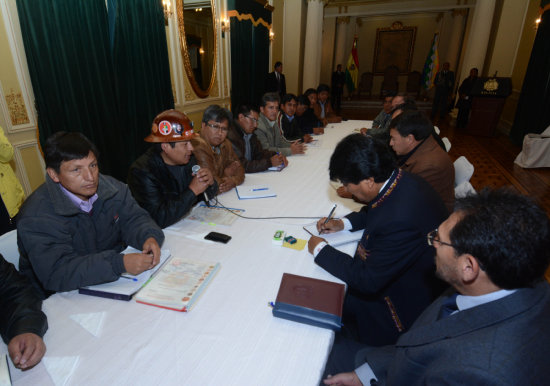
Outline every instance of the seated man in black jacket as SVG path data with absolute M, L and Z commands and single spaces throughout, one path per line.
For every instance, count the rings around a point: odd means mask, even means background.
M 190 121 L 186 115 L 173 109 L 162 112 L 154 118 L 151 134 L 144 140 L 155 144 L 131 165 L 128 178 L 128 184 L 133 196 L 140 206 L 146 209 L 159 226 L 163 228 L 172 225 L 181 219 L 202 197 L 207 201 L 216 195 L 218 187 L 211 171 L 206 168 L 200 168 L 195 174 L 192 170 L 193 166 L 197 164 L 193 151 L 191 140 L 195 135 Z
M 8 346 L 8 351 L 14 365 L 22 370 L 30 368 L 39 363 L 47 349 L 42 339 L 47 329 L 46 315 L 41 310 L 41 300 L 37 297 L 30 284 L 23 276 L 18 273 L 13 265 L 9 263 L 0 255 L 0 330 L 2 338 Z
M 246 105 L 241 105 L 235 112 L 235 118 L 229 129 L 227 137 L 231 143 L 234 151 L 244 168 L 246 173 L 253 173 L 265 171 L 270 167 L 282 165 L 287 166 L 289 162 L 285 156 L 270 150 L 264 149 L 254 132 L 256 130 L 259 117 L 258 111 L 253 108 Z
M 297 97 L 297 102 L 295 118 L 302 132 L 309 134 L 313 134 L 317 135 L 324 134 L 324 129 L 322 124 L 317 118 L 313 110 L 310 105 L 311 105 L 309 98 L 305 95 L 301 95 Z
M 295 118 L 297 99 L 294 94 L 287 94 L 282 97 L 278 118 L 278 124 L 287 140 L 292 141 L 300 139 L 306 143 L 312 142 L 313 138 L 309 134 L 305 134 L 301 129 Z

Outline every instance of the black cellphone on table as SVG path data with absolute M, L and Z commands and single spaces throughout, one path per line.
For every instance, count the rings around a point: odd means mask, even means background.
M 217 242 L 226 243 L 231 239 L 231 236 L 216 232 L 211 232 L 205 236 L 204 239 L 213 241 Z

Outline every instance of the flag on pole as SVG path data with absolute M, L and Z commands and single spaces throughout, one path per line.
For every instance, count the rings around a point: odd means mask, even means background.
M 433 87 L 435 77 L 438 71 L 439 67 L 438 47 L 439 39 L 439 33 L 436 33 L 433 38 L 432 44 L 423 69 L 422 84 L 423 88 L 427 90 Z
M 357 36 L 355 36 L 354 39 L 351 52 L 347 62 L 345 75 L 347 87 L 350 94 L 358 87 L 358 66 L 359 68 L 357 53 Z

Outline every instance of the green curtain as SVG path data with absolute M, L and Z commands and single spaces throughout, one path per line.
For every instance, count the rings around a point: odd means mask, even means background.
M 113 54 L 119 95 L 120 116 L 125 120 L 121 124 L 125 142 L 129 145 L 126 158 L 130 163 L 146 150 L 147 144 L 142 140 L 150 133 L 152 120 L 158 113 L 174 107 L 174 103 L 171 84 L 169 62 L 163 12 L 160 0 L 118 0 L 118 7 L 115 27 L 114 50 Z M 126 164 L 127 171 L 131 164 Z
M 165 32 L 160 0 L 109 0 L 109 8 L 116 12 L 114 27 L 110 26 L 105 0 L 16 0 L 28 64 L 35 97 L 41 144 L 53 133 L 61 130 L 82 132 L 96 144 L 100 152 L 100 165 L 102 172 L 125 181 L 129 165 L 144 149 L 143 139 L 149 131 L 154 116 L 163 110 L 173 106 Z M 112 54 L 109 27 L 115 34 Z
M 23 39 L 35 100 L 38 117 L 39 137 L 41 144 L 53 133 L 59 131 L 78 131 L 83 133 L 95 143 L 100 151 L 100 164 L 103 172 L 120 177 L 124 173 L 119 169 L 121 138 L 119 127 L 118 102 L 116 98 L 116 85 L 109 46 L 107 14 L 104 0 L 75 1 L 71 0 L 18 0 L 17 5 Z
M 231 17 L 230 22 L 231 34 L 231 100 L 233 111 L 241 104 L 259 105 L 265 88 L 265 79 L 270 67 L 269 60 L 269 31 L 262 23 L 255 27 L 251 21 L 244 19 L 240 21 L 235 17 Z M 256 21 L 260 18 L 271 24 L 271 13 L 257 3 L 244 0 L 228 0 L 228 10 L 235 10 L 241 14 L 251 14 Z

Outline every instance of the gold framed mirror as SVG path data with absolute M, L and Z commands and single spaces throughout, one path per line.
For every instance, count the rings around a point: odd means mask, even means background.
M 215 14 L 216 16 L 214 0 L 177 0 L 177 10 L 180 46 L 186 74 L 195 93 L 201 98 L 209 97 L 216 75 L 217 51 L 217 32 Z

